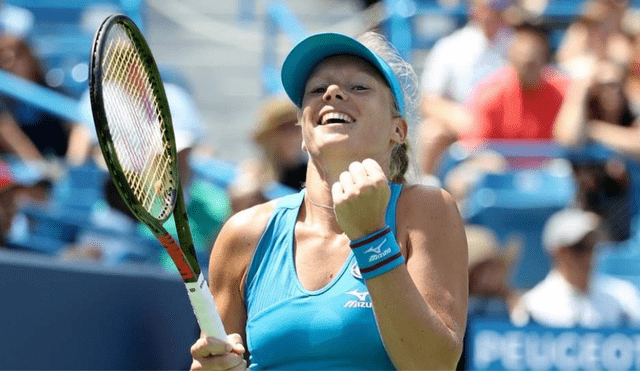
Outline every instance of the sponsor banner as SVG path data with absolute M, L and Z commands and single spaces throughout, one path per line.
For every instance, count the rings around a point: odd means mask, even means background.
M 640 370 L 640 329 L 627 328 L 607 329 L 555 329 L 534 325 L 516 327 L 507 320 L 502 320 L 477 317 L 469 319 L 468 334 L 466 341 L 466 363 L 468 368 L 474 370 Z

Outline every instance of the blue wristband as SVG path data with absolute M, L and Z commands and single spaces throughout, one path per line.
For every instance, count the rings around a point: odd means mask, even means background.
M 404 263 L 404 258 L 389 226 L 350 242 L 350 246 L 355 256 L 361 274 L 364 279 L 369 279 L 383 274 Z

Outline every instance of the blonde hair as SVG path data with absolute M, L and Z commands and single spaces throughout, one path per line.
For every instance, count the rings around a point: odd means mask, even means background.
M 360 36 L 357 40 L 370 49 L 387 62 L 395 74 L 401 86 L 405 107 L 405 119 L 409 127 L 413 127 L 420 121 L 419 112 L 419 90 L 418 77 L 410 63 L 404 60 L 392 44 L 383 36 L 375 32 L 367 32 Z M 405 142 L 394 147 L 391 154 L 390 173 L 391 182 L 398 183 L 402 183 L 406 181 L 405 176 L 409 167 L 409 144 Z M 394 105 L 393 110 L 393 115 L 400 118 L 399 108 Z

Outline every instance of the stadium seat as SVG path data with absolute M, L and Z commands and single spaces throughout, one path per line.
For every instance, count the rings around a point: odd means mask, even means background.
M 52 192 L 52 202 L 58 208 L 62 209 L 75 210 L 80 213 L 87 215 L 91 210 L 97 201 L 104 200 L 104 186 L 105 182 L 108 178 L 108 173 L 91 163 L 77 167 L 68 167 L 66 176 L 57 181 Z
M 543 251 L 541 240 L 541 234 L 544 224 L 549 217 L 569 204 L 573 200 L 574 186 L 571 173 L 559 174 L 547 170 L 512 171 L 502 174 L 485 174 L 471 193 L 465 206 L 464 217 L 468 223 L 484 225 L 492 229 L 503 243 L 514 234 L 522 238 L 523 247 L 513 272 L 512 283 L 514 287 L 524 289 L 532 287 L 546 275 L 550 266 L 549 260 Z

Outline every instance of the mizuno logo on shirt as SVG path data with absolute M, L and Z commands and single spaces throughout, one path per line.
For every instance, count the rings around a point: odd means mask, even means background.
M 362 301 L 366 300 L 367 296 L 369 296 L 369 295 L 368 291 L 360 292 L 356 289 L 345 293 L 358 297 L 358 300 Z
M 357 289 L 345 293 L 355 296 L 358 300 L 349 300 L 344 304 L 344 308 L 371 308 L 373 304 L 369 301 L 366 301 L 369 295 L 368 291 L 359 292 Z

